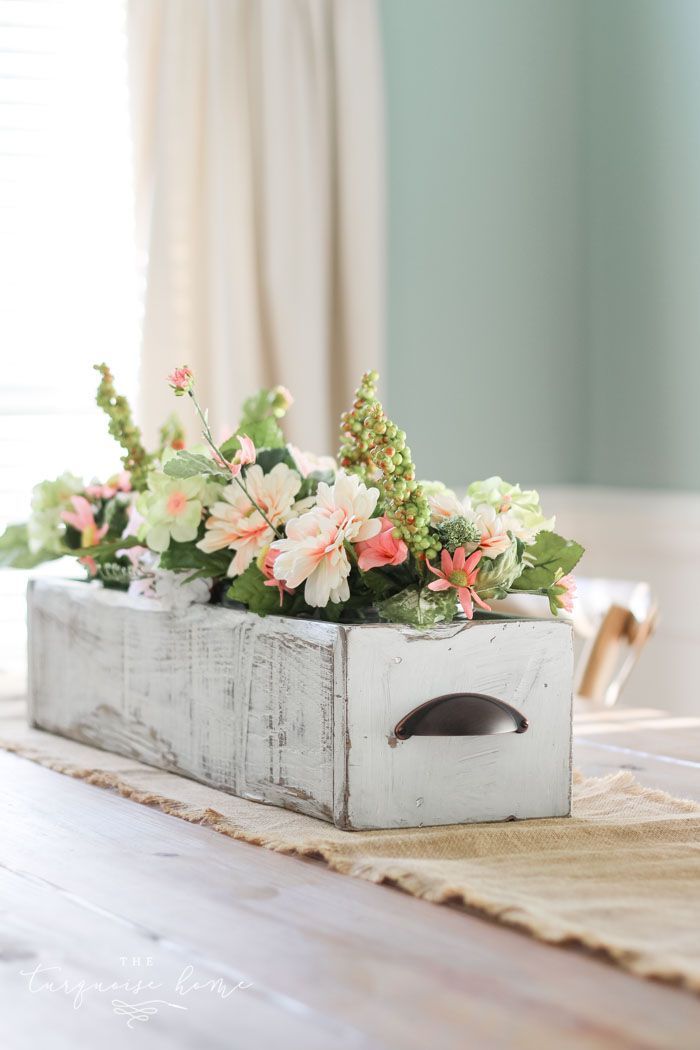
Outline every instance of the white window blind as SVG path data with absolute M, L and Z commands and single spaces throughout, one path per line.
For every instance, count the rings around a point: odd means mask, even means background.
M 69 469 L 88 478 L 107 475 L 118 467 L 117 450 L 94 403 L 94 362 L 108 360 L 124 392 L 134 395 L 138 351 L 138 291 L 134 266 L 131 170 L 124 0 L 0 0 L 0 526 L 27 516 L 32 485 Z M 22 663 L 23 614 L 20 596 L 27 577 L 0 572 L 0 667 Z

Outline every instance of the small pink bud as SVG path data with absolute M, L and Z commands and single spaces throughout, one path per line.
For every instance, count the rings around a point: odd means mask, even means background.
M 229 466 L 232 476 L 235 477 L 240 473 L 243 466 L 250 464 L 255 463 L 257 454 L 255 446 L 252 440 L 246 435 L 240 435 L 239 440 L 240 446 Z
M 167 377 L 168 381 L 176 396 L 182 396 L 190 392 L 194 384 L 194 374 L 188 366 L 184 366 L 177 368 Z

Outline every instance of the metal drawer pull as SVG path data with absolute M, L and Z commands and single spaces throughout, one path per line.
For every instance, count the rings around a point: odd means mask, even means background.
M 474 693 L 451 693 L 434 698 L 415 708 L 397 723 L 394 732 L 396 739 L 405 740 L 413 736 L 470 736 L 525 732 L 528 728 L 528 721 L 523 715 L 504 701 L 486 694 Z

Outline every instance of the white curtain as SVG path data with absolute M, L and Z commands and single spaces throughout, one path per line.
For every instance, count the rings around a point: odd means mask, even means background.
M 322 452 L 335 450 L 338 417 L 363 370 L 382 364 L 384 335 L 384 145 L 381 47 L 375 0 L 129 0 L 129 43 L 138 242 L 145 270 L 141 418 L 148 437 L 174 406 L 164 378 L 174 365 L 187 364 L 196 371 L 202 402 L 209 407 L 214 430 L 235 423 L 241 399 L 261 386 L 283 383 L 297 399 L 286 430 L 295 444 Z

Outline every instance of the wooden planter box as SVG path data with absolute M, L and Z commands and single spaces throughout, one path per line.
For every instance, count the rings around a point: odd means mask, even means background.
M 497 620 L 455 624 L 424 631 L 394 625 L 342 625 L 257 615 L 201 604 L 179 613 L 164 611 L 159 602 L 68 580 L 33 580 L 29 589 L 30 721 L 40 728 L 189 777 L 240 796 L 319 817 L 346 829 L 391 828 L 568 815 L 570 811 L 572 644 L 569 624 L 542 620 Z

